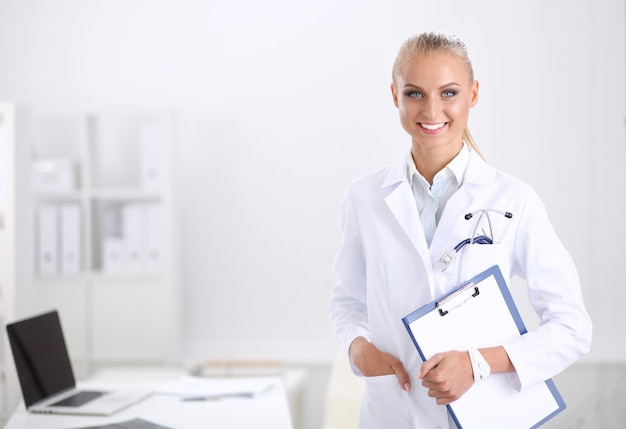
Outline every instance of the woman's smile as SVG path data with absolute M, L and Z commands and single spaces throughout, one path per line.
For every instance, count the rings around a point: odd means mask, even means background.
M 442 131 L 444 128 L 448 123 L 447 122 L 433 123 L 422 123 L 418 122 L 418 126 L 421 128 L 424 133 L 429 134 L 436 134 Z

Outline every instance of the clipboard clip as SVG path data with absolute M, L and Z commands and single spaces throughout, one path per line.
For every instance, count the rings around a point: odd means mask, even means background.
M 479 289 L 475 283 L 471 282 L 446 297 L 436 302 L 436 307 L 439 311 L 440 315 L 444 316 L 453 310 L 461 306 L 471 299 L 479 295 Z

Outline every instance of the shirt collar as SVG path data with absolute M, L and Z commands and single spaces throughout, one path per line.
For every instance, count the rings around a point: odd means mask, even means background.
M 443 180 L 454 175 L 459 186 L 463 183 L 463 179 L 467 165 L 469 161 L 469 149 L 466 143 L 464 142 L 460 151 L 444 168 L 435 175 L 434 181 Z M 414 175 L 417 174 L 419 178 L 425 181 L 422 175 L 417 170 L 410 151 L 408 152 L 407 159 L 407 171 L 409 183 L 413 183 L 412 180 Z

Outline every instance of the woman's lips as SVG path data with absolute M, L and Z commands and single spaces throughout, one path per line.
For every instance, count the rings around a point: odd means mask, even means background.
M 430 134 L 435 134 L 441 131 L 447 124 L 447 122 L 441 122 L 439 123 L 418 123 L 419 126 L 425 133 Z

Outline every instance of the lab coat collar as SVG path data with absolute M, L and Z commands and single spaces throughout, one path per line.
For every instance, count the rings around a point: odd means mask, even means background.
M 403 181 L 410 184 L 408 181 L 407 168 L 407 162 L 405 156 L 403 158 L 391 166 L 384 179 L 381 185 L 383 189 L 397 184 Z
M 404 157 L 390 167 L 381 185 L 381 189 L 389 189 L 385 201 L 396 219 L 415 247 L 423 261 L 430 261 L 428 246 L 424 238 L 424 233 L 408 178 L 406 157 Z M 458 218 L 465 213 L 474 200 L 477 187 L 491 183 L 495 180 L 495 169 L 491 167 L 474 151 L 470 150 L 469 159 L 462 185 L 447 203 L 433 238 L 435 242 L 437 235 L 445 234 Z M 430 263 L 427 264 L 430 271 Z
M 470 155 L 463 183 L 466 183 L 470 185 L 486 185 L 491 184 L 495 180 L 496 174 L 495 168 L 487 164 L 485 160 L 483 160 L 477 152 L 470 150 Z
M 491 183 L 494 179 L 495 170 L 491 167 L 474 151 L 470 149 L 469 160 L 462 183 L 469 185 L 485 185 Z M 410 186 L 407 171 L 407 162 L 405 156 L 390 167 L 381 185 L 382 189 L 391 187 L 403 182 Z

